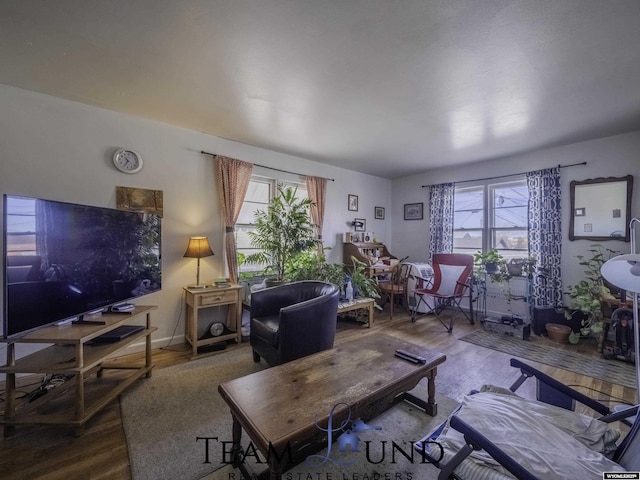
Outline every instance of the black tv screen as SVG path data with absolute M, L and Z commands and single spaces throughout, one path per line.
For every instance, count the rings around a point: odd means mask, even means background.
M 8 339 L 39 327 L 83 315 L 157 291 L 161 289 L 161 219 L 158 215 L 9 195 L 4 195 L 4 311 L 3 336 Z

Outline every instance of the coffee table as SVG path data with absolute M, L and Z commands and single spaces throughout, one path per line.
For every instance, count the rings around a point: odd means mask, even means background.
M 371 420 L 395 403 L 406 400 L 421 408 L 430 415 L 436 415 L 435 390 L 436 367 L 447 359 L 444 354 L 383 334 L 368 333 L 360 337 L 337 343 L 335 348 L 223 383 L 217 389 L 230 408 L 233 421 L 233 465 L 241 470 L 245 478 L 254 478 L 243 463 L 241 442 L 242 430 L 246 432 L 252 444 L 263 456 L 269 467 L 269 479 L 280 479 L 282 472 L 305 459 L 309 454 L 318 452 L 326 445 L 327 433 L 320 430 L 317 425 L 327 427 L 330 417 L 334 426 L 339 425 L 350 416 L 353 419 Z M 394 356 L 395 349 L 403 349 L 422 356 L 427 360 L 425 364 L 415 364 Z M 423 378 L 428 378 L 426 402 L 408 393 Z

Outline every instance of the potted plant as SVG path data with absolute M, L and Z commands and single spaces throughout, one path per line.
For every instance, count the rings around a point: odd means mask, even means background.
M 495 249 L 491 249 L 485 253 L 479 251 L 474 254 L 474 263 L 479 266 L 483 267 L 487 273 L 496 273 L 499 269 L 500 265 L 504 264 L 504 259 L 500 253 Z
M 317 249 L 313 248 L 299 254 L 289 260 L 286 265 L 285 270 L 286 278 L 291 281 L 312 280 L 317 280 L 331 283 L 341 288 L 343 287 L 345 275 L 344 265 L 340 263 L 328 263 L 324 254 L 320 254 Z M 324 249 L 329 251 L 329 246 Z
M 277 189 L 277 194 L 271 201 L 266 210 L 259 210 L 255 212 L 255 230 L 249 232 L 251 245 L 260 251 L 245 257 L 245 262 L 251 264 L 267 265 L 262 272 L 275 276 L 267 281 L 267 285 L 272 285 L 284 282 L 287 262 L 298 254 L 318 245 L 314 235 L 314 227 L 311 220 L 309 211 L 312 201 L 308 199 L 299 199 L 296 195 L 298 189 L 278 184 Z
M 569 337 L 569 342 L 573 344 L 578 343 L 581 337 L 591 334 L 600 334 L 603 330 L 602 298 L 610 293 L 599 270 L 605 262 L 618 253 L 599 244 L 594 244 L 589 251 L 591 255 L 588 259 L 582 255 L 577 256 L 580 265 L 584 266 L 584 278 L 574 285 L 569 286 L 565 293 L 571 300 L 569 308 L 565 310 L 565 318 L 571 322 L 579 322 L 577 326 L 573 327 Z
M 376 279 L 369 276 L 367 272 L 368 266 L 353 256 L 352 257 L 352 266 L 349 270 L 345 283 L 350 280 L 354 291 L 354 296 L 362 296 L 376 299 L 380 297 Z
M 520 276 L 527 275 L 533 272 L 536 262 L 535 258 L 531 257 L 525 258 L 510 258 L 506 265 L 508 273 L 513 276 Z

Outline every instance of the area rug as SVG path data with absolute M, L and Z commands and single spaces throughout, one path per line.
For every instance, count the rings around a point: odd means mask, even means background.
M 225 463 L 223 441 L 231 441 L 232 420 L 228 408 L 217 391 L 219 383 L 258 371 L 264 367 L 253 362 L 250 348 L 240 347 L 216 355 L 173 367 L 155 370 L 152 377 L 139 382 L 121 397 L 122 419 L 129 452 L 133 480 L 196 480 L 200 479 L 215 480 L 239 478 L 239 472 Z M 422 463 L 418 453 L 412 460 L 398 450 L 412 454 L 411 443 L 421 438 L 439 424 L 458 404 L 442 394 L 438 398 L 438 416 L 430 417 L 406 402 L 397 405 L 368 423 L 381 429 L 361 432 L 361 449 L 357 452 L 339 453 L 334 447 L 322 465 L 303 463 L 291 470 L 291 474 L 306 474 L 302 478 L 343 478 L 343 474 L 350 478 L 384 478 L 387 473 L 393 478 L 408 478 L 437 479 L 438 470 L 430 465 Z M 422 380 L 412 393 L 424 399 L 426 395 L 426 380 Z M 248 461 L 251 470 L 265 469 L 265 465 L 250 465 L 251 457 Z M 369 453 L 362 447 L 369 444 Z M 351 465 L 338 465 L 337 461 Z
M 535 344 L 529 341 L 503 335 L 502 336 L 482 330 L 477 330 L 459 339 L 463 341 L 512 355 L 517 357 L 534 361 L 612 383 L 636 389 L 636 378 L 634 365 L 620 361 L 591 357 L 579 353 L 543 345 Z

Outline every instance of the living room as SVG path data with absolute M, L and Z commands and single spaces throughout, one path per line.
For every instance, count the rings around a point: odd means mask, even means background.
M 476 162 L 443 164 L 417 169 L 413 173 L 395 177 L 369 173 L 366 168 L 354 169 L 336 159 L 330 164 L 274 149 L 254 146 L 240 137 L 233 141 L 224 134 L 203 133 L 184 119 L 174 125 L 127 111 L 126 100 L 110 109 L 39 93 L 37 87 L 27 83 L 21 88 L 12 85 L 11 79 L 5 78 L 0 85 L 0 110 L 2 170 L 0 190 L 3 194 L 21 195 L 81 204 L 116 208 L 116 187 L 120 186 L 163 191 L 164 200 L 162 227 L 162 290 L 144 297 L 143 303 L 157 305 L 152 318 L 156 330 L 152 337 L 153 348 L 183 345 L 184 309 L 183 287 L 195 282 L 195 260 L 183 257 L 190 236 L 207 235 L 214 255 L 201 260 L 200 276 L 205 283 L 227 275 L 224 250 L 224 226 L 219 207 L 213 158 L 202 150 L 255 164 L 254 173 L 294 181 L 305 175 L 328 177 L 323 237 L 329 261 L 341 263 L 344 232 L 350 230 L 354 218 L 366 218 L 367 228 L 399 258 L 408 256 L 411 261 L 427 261 L 429 257 L 429 192 L 422 186 L 450 182 L 462 182 L 525 172 L 564 165 L 578 165 L 560 169 L 562 189 L 562 226 L 568 226 L 571 213 L 569 203 L 570 182 L 602 177 L 635 176 L 630 214 L 637 216 L 640 211 L 640 196 L 638 184 L 640 141 L 640 127 L 620 129 L 611 128 L 593 136 L 583 133 L 556 139 L 538 148 L 478 158 Z M 562 237 L 562 281 L 566 286 L 581 280 L 583 270 L 575 257 L 585 254 L 592 242 L 585 240 L 570 241 L 566 232 Z M 144 159 L 144 169 L 129 176 L 113 167 L 112 156 L 120 147 L 138 151 Z M 404 220 L 404 204 L 424 204 L 424 219 Z M 606 245 L 622 254 L 630 251 L 629 243 L 613 240 Z M 629 101 L 626 117 L 637 117 L 637 95 Z M 358 196 L 358 211 L 348 209 L 349 194 Z M 406 317 L 406 324 L 399 327 L 403 335 L 410 336 L 412 325 Z M 384 218 L 376 218 L 375 207 L 384 208 Z M 635 42 L 629 42 L 618 53 L 635 48 Z M 144 350 L 140 343 L 126 353 Z M 389 153 L 387 163 L 395 162 L 394 153 Z M 29 350 L 18 348 L 18 355 L 24 355 Z M 0 354 L 4 355 L 6 346 L 0 345 Z M 437 335 L 438 342 L 449 342 Z M 60 82 L 72 84 L 67 77 Z M 376 315 L 386 317 L 386 311 Z M 106 79 L 104 89 L 110 88 Z

